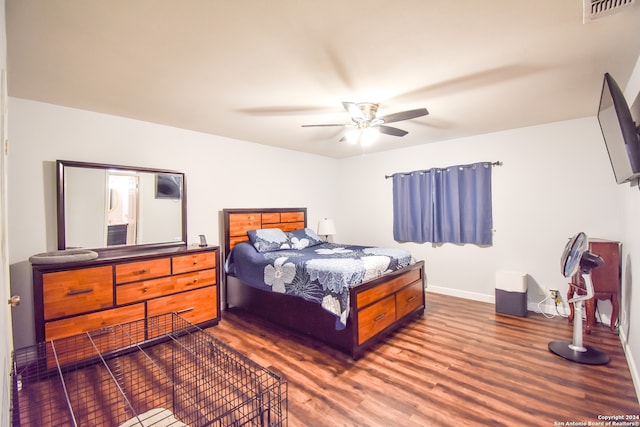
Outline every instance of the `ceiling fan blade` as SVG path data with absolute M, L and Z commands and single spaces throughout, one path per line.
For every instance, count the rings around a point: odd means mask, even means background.
M 328 127 L 341 126 L 345 126 L 345 124 L 308 124 L 306 125 L 301 125 L 301 127 Z
M 355 103 L 351 102 L 342 102 L 342 104 L 345 109 L 353 120 L 363 120 L 366 118 L 365 117 L 359 106 Z
M 374 127 L 374 128 L 379 130 L 379 132 L 384 134 L 401 137 L 407 134 L 408 132 L 404 130 L 397 128 L 383 125 L 379 125 Z
M 378 118 L 385 123 L 390 123 L 405 120 L 411 119 L 423 116 L 428 114 L 427 108 L 418 108 L 420 109 L 409 110 L 388 115 Z

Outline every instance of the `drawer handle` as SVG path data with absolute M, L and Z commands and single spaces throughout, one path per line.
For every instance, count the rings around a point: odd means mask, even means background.
M 197 265 L 197 260 L 194 260 L 193 263 L 193 265 Z
M 180 314 L 194 310 L 194 307 L 191 307 L 187 308 L 180 310 L 175 313 Z
M 88 288 L 84 289 L 74 289 L 70 290 L 67 292 L 67 296 L 72 296 L 82 294 L 89 293 L 93 291 L 93 288 Z
M 411 297 L 407 299 L 407 302 L 411 302 L 415 300 L 416 298 L 415 296 L 411 296 Z
M 383 313 L 379 315 L 373 320 L 376 322 L 382 320 L 386 315 L 386 313 Z
M 186 285 L 194 285 L 198 283 L 198 279 L 196 278 L 194 279 L 189 283 Z
M 148 292 L 148 288 L 144 287 L 146 288 L 142 288 L 142 292 L 144 293 Z
M 149 272 L 150 271 L 146 269 L 142 269 L 142 270 L 136 272 L 135 274 L 136 274 L 140 275 L 145 274 Z

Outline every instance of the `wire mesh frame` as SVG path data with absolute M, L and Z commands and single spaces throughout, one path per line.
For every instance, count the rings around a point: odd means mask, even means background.
M 262 367 L 176 314 L 172 313 L 128 323 L 81 335 L 44 343 L 14 351 L 12 371 L 12 422 L 14 426 L 84 426 L 88 425 L 165 426 L 287 426 L 287 383 L 284 378 Z

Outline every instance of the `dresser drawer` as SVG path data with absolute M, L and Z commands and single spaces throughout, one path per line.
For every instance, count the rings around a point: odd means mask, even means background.
M 118 285 L 116 289 L 116 304 L 125 304 L 159 297 L 205 286 L 216 284 L 216 269 L 209 269 L 196 272 L 138 282 L 135 282 L 123 285 Z
M 391 295 L 370 306 L 363 309 L 358 312 L 358 344 L 361 344 L 384 329 L 392 324 L 396 319 L 395 296 Z
M 107 327 L 144 318 L 144 304 L 143 303 L 82 315 L 55 321 L 47 322 L 45 326 L 45 339 L 48 341 L 68 337 L 90 331 L 95 331 Z
M 169 276 L 171 273 L 171 261 L 169 257 L 160 259 L 118 264 L 116 266 L 116 282 L 117 284 L 143 280 L 165 276 Z
M 98 352 L 102 353 L 126 347 L 138 342 L 142 342 L 145 338 L 143 322 L 136 322 L 144 319 L 144 304 L 139 304 L 131 306 L 118 308 L 62 320 L 46 323 L 46 340 L 54 340 L 55 352 L 50 342 L 47 346 L 47 366 L 56 367 L 56 357 L 62 365 L 96 356 Z M 128 322 L 134 322 L 132 325 L 116 326 Z
M 415 281 L 419 281 L 421 277 L 421 269 L 416 269 L 408 273 L 398 277 L 387 283 L 381 286 L 377 286 L 361 292 L 357 296 L 357 307 L 361 308 L 397 291 L 409 284 Z
M 47 320 L 112 307 L 113 303 L 112 266 L 97 267 L 48 273 L 43 274 L 42 280 L 44 309 L 44 319 Z
M 215 252 L 211 253 L 200 253 L 189 255 L 173 257 L 172 259 L 173 269 L 173 274 L 177 274 L 199 270 L 206 269 L 216 268 L 216 257 Z
M 422 305 L 423 303 L 423 293 L 422 282 L 418 282 L 399 291 L 396 295 L 396 303 L 397 317 L 400 318 L 406 315 Z
M 195 324 L 203 322 L 217 318 L 217 286 L 212 286 L 156 299 L 147 302 L 147 313 L 148 317 L 158 316 L 158 315 L 175 312 L 185 319 Z M 152 322 L 150 318 L 149 333 L 150 337 L 156 336 L 170 331 L 159 330 Z

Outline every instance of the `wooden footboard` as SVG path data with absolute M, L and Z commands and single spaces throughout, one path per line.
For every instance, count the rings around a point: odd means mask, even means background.
M 367 349 L 409 321 L 424 314 L 426 304 L 424 283 L 424 263 L 421 261 L 404 268 L 364 283 L 351 289 L 350 299 L 351 303 L 350 312 L 346 328 L 341 330 L 335 330 L 336 318 L 317 304 L 289 295 L 263 291 L 245 284 L 233 276 L 227 276 L 226 293 L 228 307 L 237 307 L 255 314 L 288 329 L 296 331 L 312 337 L 349 354 L 355 359 L 361 357 Z M 286 306 L 286 310 L 281 309 Z
M 312 337 L 349 354 L 355 359 L 361 357 L 367 349 L 384 339 L 387 335 L 418 316 L 423 315 L 426 306 L 425 291 L 424 262 L 420 261 L 404 268 L 376 278 L 352 288 L 350 292 L 350 314 L 345 329 L 336 330 L 336 317 L 317 304 L 294 296 L 260 290 L 244 283 L 235 277 L 225 274 L 225 295 L 226 307 L 237 307 L 255 314 L 279 325 Z M 294 222 L 300 228 L 306 227 L 306 208 L 294 209 L 224 209 L 225 258 L 235 243 L 246 234 L 247 229 L 268 228 L 269 224 L 289 225 L 292 230 Z M 263 224 L 262 216 L 268 220 Z

